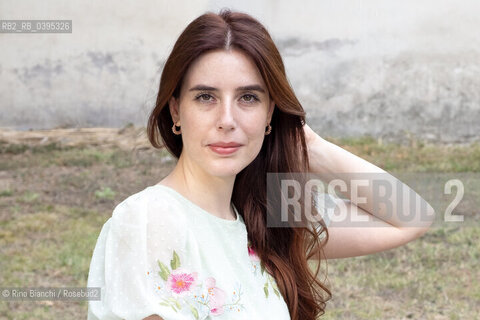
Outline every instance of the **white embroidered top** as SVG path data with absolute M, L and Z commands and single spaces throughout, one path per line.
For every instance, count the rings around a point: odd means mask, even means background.
M 156 314 L 166 320 L 187 319 L 290 319 L 289 311 L 273 277 L 265 270 L 261 269 L 260 262 L 254 251 L 249 247 L 245 223 L 235 207 L 236 220 L 227 220 L 214 216 L 187 199 L 171 188 L 157 184 L 132 195 L 116 206 L 111 217 L 103 225 L 94 250 L 90 266 L 87 287 L 101 287 L 101 299 L 88 301 L 88 320 L 105 319 L 116 319 L 137 320 Z M 325 223 L 329 224 L 329 217 L 324 215 Z M 317 202 L 319 206 L 328 202 Z

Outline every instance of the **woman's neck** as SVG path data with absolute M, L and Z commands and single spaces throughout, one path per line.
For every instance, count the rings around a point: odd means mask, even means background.
M 158 183 L 173 189 L 206 211 L 220 218 L 230 220 L 236 219 L 236 215 L 231 206 L 231 201 L 235 177 L 215 177 L 204 173 L 199 170 L 195 170 L 183 163 L 180 158 L 173 171 Z

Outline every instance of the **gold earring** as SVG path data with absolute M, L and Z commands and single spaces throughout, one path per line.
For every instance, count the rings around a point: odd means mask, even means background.
M 175 122 L 172 127 L 172 132 L 176 135 L 182 134 L 181 133 L 181 129 L 177 130 L 176 131 L 176 127 L 179 127 L 180 129 L 180 126 L 176 126 Z
M 271 125 L 269 123 L 267 127 L 268 128 L 266 132 L 265 131 L 265 135 L 269 135 L 271 133 L 272 129 Z

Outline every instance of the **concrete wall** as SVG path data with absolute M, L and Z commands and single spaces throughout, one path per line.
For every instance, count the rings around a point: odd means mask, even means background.
M 354 1 L 348 0 L 295 2 L 286 0 L 208 1 L 47 1 L 0 1 L 0 19 L 73 19 L 73 34 L 0 34 L 0 126 L 21 129 L 53 128 L 58 126 L 87 127 L 95 126 L 120 127 L 130 122 L 143 126 L 154 102 L 162 65 L 178 36 L 190 21 L 206 11 L 227 7 L 250 13 L 266 25 L 282 53 L 291 84 L 308 113 L 308 122 L 322 136 L 355 136 L 368 134 L 378 138 L 402 140 L 411 135 L 431 141 L 468 142 L 480 139 L 480 42 L 477 34 L 480 29 L 480 2 L 475 0 L 450 1 L 442 0 L 405 1 L 389 0 Z

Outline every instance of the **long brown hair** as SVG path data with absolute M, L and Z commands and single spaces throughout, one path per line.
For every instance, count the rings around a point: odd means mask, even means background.
M 252 58 L 262 76 L 270 94 L 276 105 L 271 121 L 272 133 L 266 136 L 258 156 L 236 176 L 233 192 L 232 201 L 244 219 L 251 245 L 261 260 L 264 267 L 275 279 L 282 295 L 288 306 L 291 318 L 295 320 L 313 320 L 325 313 L 326 301 L 332 297 L 328 288 L 318 277 L 323 254 L 323 247 L 328 240 L 328 232 L 323 221 L 319 220 L 319 226 L 291 227 L 267 227 L 267 215 L 280 214 L 280 201 L 267 201 L 267 173 L 307 173 L 309 168 L 309 161 L 303 127 L 305 120 L 305 112 L 289 84 L 281 56 L 268 32 L 262 24 L 248 14 L 222 9 L 219 14 L 207 12 L 190 23 L 179 37 L 164 65 L 160 81 L 160 85 L 155 107 L 149 117 L 147 131 L 150 142 L 156 148 L 166 147 L 175 157 L 179 158 L 183 147 L 181 136 L 172 134 L 173 121 L 167 104 L 171 97 L 179 98 L 184 76 L 193 61 L 207 51 L 218 49 L 227 50 L 233 48 L 241 50 Z M 280 194 L 279 184 L 268 184 L 269 192 L 278 198 Z M 313 259 L 318 261 L 316 268 L 312 268 L 307 261 Z M 325 232 L 325 237 L 322 242 L 319 236 Z M 312 206 L 312 210 L 316 213 L 316 207 Z M 306 211 L 302 207 L 302 215 Z

